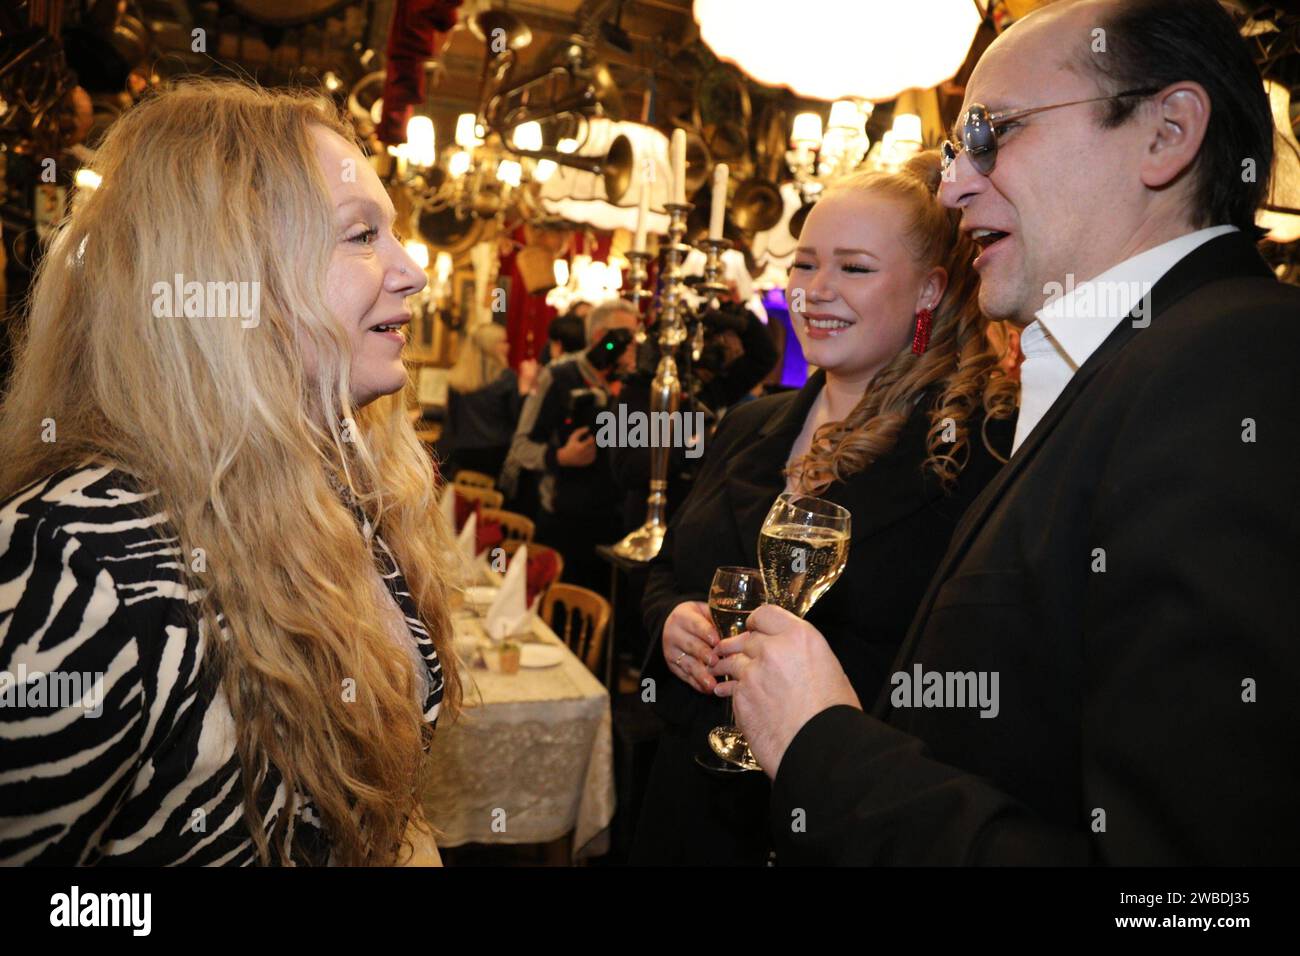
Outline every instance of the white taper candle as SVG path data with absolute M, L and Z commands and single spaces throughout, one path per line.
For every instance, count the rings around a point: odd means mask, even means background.
M 721 239 L 723 235 L 727 196 L 727 191 L 729 170 L 727 164 L 719 163 L 715 168 L 713 180 L 711 212 L 709 232 L 709 239 Z
M 673 179 L 673 192 L 674 202 L 681 204 L 686 203 L 686 135 L 685 130 L 679 128 L 674 130 L 671 141 L 671 155 Z

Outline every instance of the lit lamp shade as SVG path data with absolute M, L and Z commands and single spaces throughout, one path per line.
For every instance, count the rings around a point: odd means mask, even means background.
M 1284 85 L 1267 80 L 1265 86 L 1268 92 L 1275 124 L 1275 164 L 1267 205 L 1300 211 L 1300 148 L 1290 118 L 1290 92 Z M 1268 238 L 1274 242 L 1287 243 L 1300 239 L 1300 212 L 1281 212 L 1264 208 L 1257 215 L 1257 225 L 1268 230 Z
M 617 122 L 604 118 L 594 118 L 588 121 L 589 130 L 585 143 L 572 152 L 585 157 L 604 158 L 618 135 L 626 136 L 632 144 L 634 157 L 631 183 L 617 206 L 608 201 L 602 177 L 589 172 L 560 165 L 543 185 L 540 194 L 542 203 L 547 212 L 572 222 L 584 224 L 603 230 L 623 229 L 635 233 L 641 189 L 645 188 L 643 170 L 646 163 L 650 163 L 651 177 L 647 228 L 649 233 L 662 234 L 667 232 L 669 217 L 661 210 L 671 199 L 671 169 L 668 138 L 659 130 L 639 123 Z
M 893 99 L 906 89 L 929 89 L 953 77 L 965 60 L 980 23 L 980 13 L 972 0 L 900 0 L 868 3 L 839 0 L 802 0 L 796 6 L 782 0 L 694 0 L 694 14 L 703 40 L 719 58 L 732 63 L 761 84 L 788 87 L 799 95 L 824 100 L 859 98 L 877 101 Z

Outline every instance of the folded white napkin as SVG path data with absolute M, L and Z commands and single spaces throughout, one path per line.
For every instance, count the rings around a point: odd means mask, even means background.
M 530 612 L 526 602 L 526 577 L 527 555 L 526 546 L 521 546 L 511 561 L 499 592 L 489 609 L 484 621 L 485 629 L 491 639 L 498 641 L 525 630 Z

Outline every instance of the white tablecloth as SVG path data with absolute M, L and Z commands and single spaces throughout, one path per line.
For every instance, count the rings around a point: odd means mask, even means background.
M 438 844 L 453 847 L 467 843 L 510 844 L 551 842 L 572 831 L 574 856 L 599 855 L 608 850 L 608 827 L 615 808 L 610 698 L 603 686 L 544 623 L 534 616 L 532 626 L 535 639 L 564 647 L 562 663 L 548 668 L 524 669 L 513 675 L 493 673 L 480 666 L 460 667 L 465 688 L 465 711 L 454 724 L 440 719 L 432 745 L 432 771 L 423 792 L 425 815 L 440 832 Z M 457 634 L 483 634 L 477 621 L 461 618 L 456 621 Z

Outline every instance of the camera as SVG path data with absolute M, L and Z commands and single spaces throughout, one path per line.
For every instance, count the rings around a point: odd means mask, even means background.
M 599 371 L 607 371 L 617 365 L 619 359 L 634 340 L 634 332 L 625 328 L 614 328 L 607 331 L 586 353 L 587 360 L 591 366 Z

